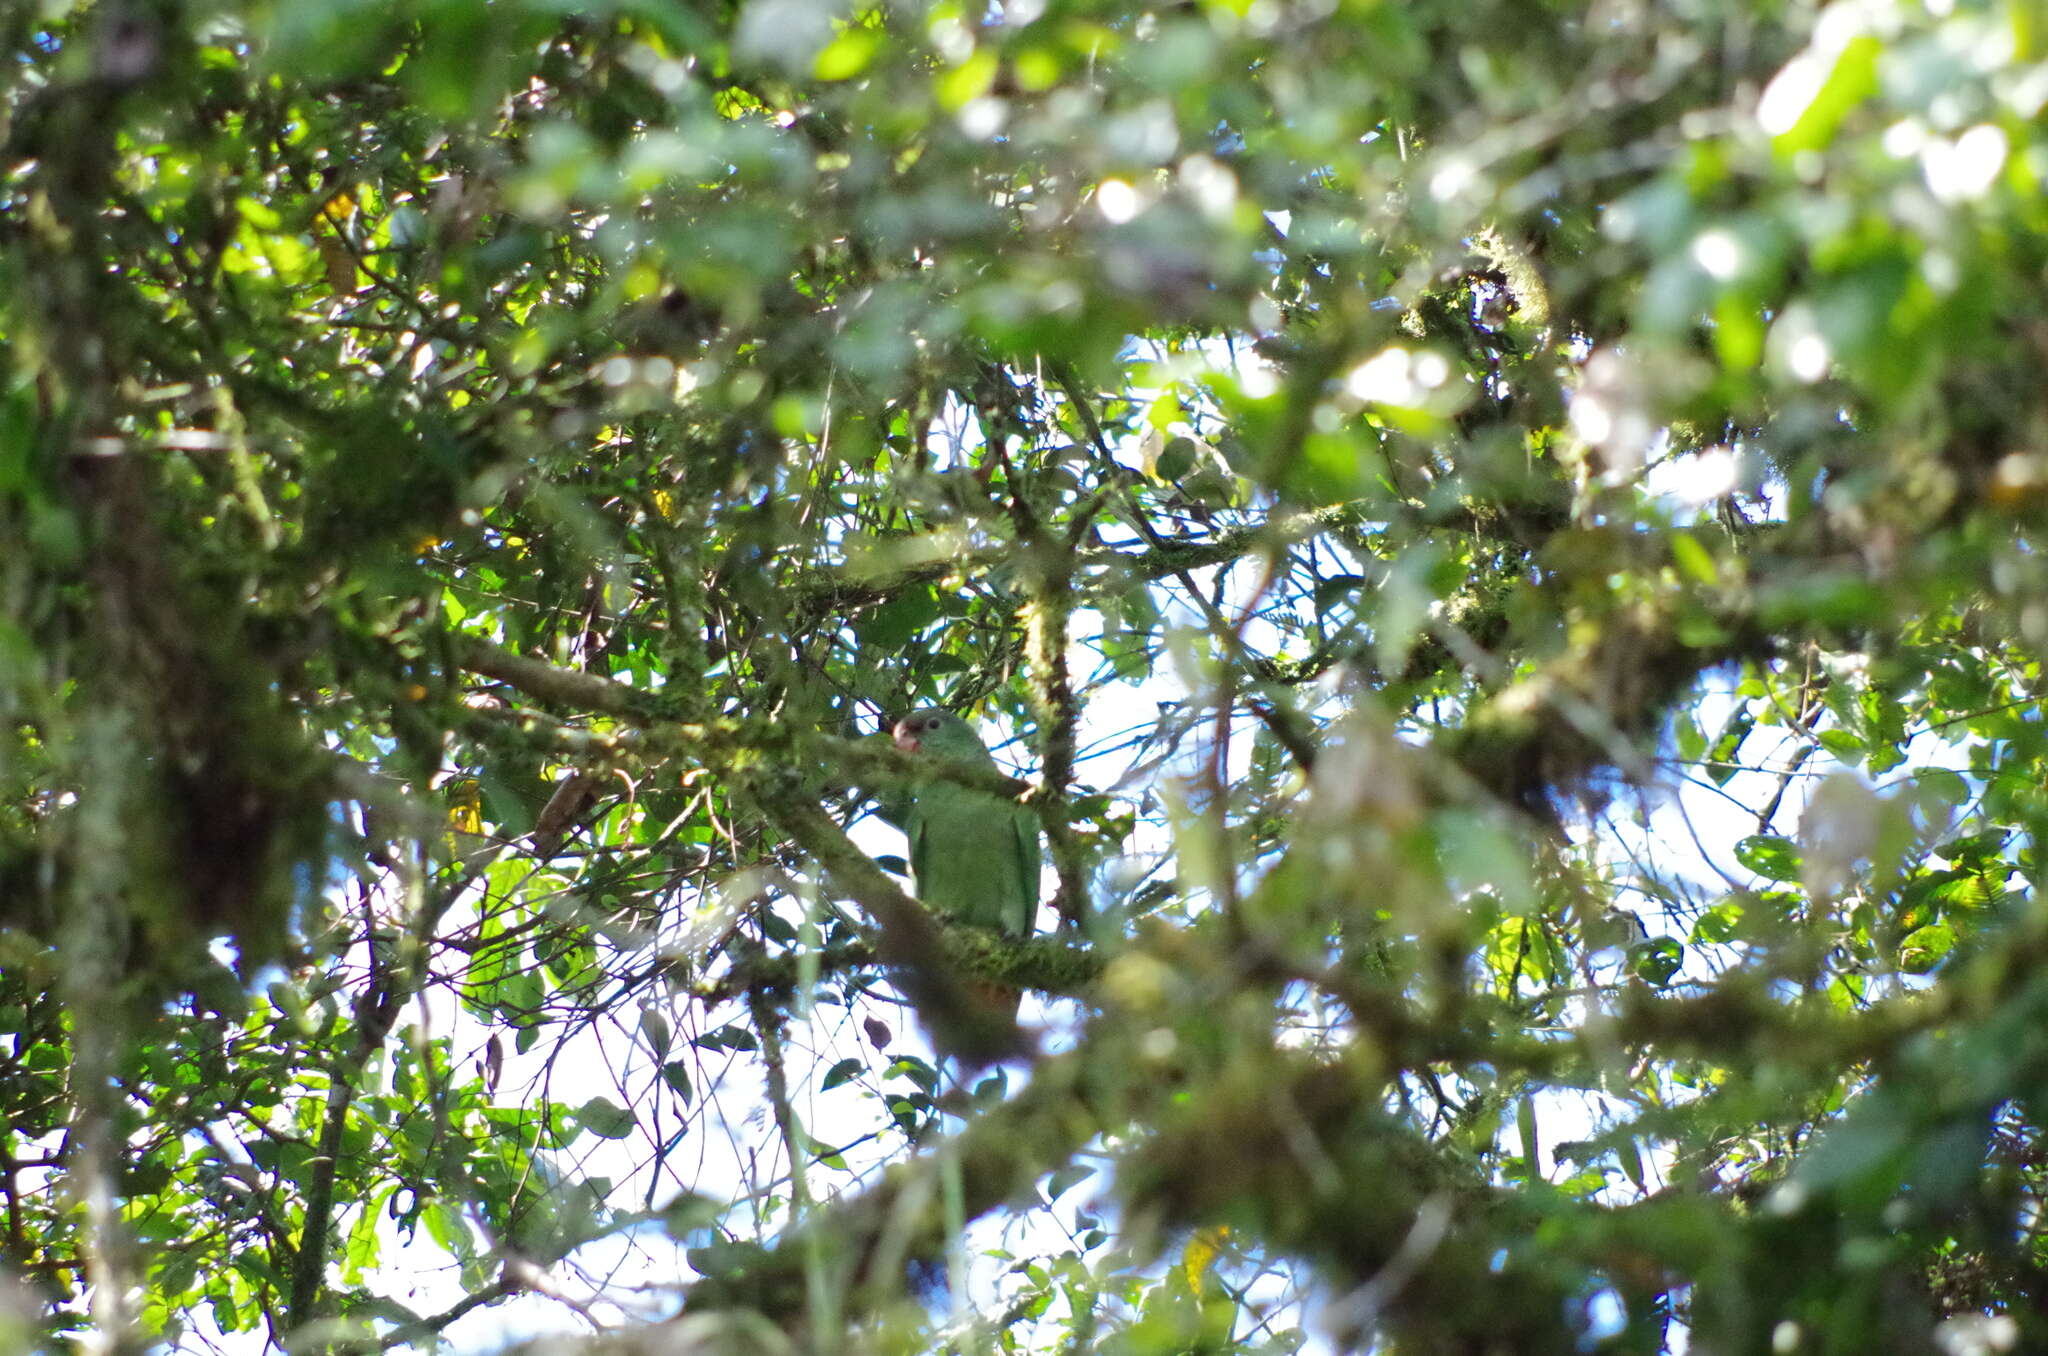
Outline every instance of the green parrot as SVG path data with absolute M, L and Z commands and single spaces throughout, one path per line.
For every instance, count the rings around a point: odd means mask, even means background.
M 902 821 L 908 839 L 909 859 L 918 900 L 943 917 L 1020 939 L 1029 936 L 1035 926 L 1042 856 L 1039 823 L 1032 813 L 1014 802 L 935 776 L 916 783 Z M 925 708 L 896 721 L 892 734 L 897 747 L 920 758 L 949 761 L 999 772 L 995 760 L 965 720 L 948 711 Z

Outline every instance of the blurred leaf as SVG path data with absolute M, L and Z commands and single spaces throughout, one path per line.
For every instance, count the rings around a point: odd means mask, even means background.
M 631 1112 L 601 1097 L 593 1097 L 584 1103 L 577 1113 L 577 1119 L 584 1129 L 604 1139 L 623 1139 L 632 1133 L 636 1124 L 635 1118 Z
M 1675 939 L 1666 937 L 1646 940 L 1630 948 L 1630 963 L 1634 972 L 1653 985 L 1662 986 L 1668 984 L 1684 963 L 1684 949 Z
M 1800 878 L 1801 860 L 1797 846 L 1789 840 L 1775 835 L 1752 835 L 1741 840 L 1735 847 L 1736 858 L 1744 867 L 1768 880 L 1794 883 Z

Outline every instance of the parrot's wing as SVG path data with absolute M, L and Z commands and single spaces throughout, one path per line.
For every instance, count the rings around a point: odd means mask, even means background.
M 1005 909 L 1007 929 L 1012 936 L 1028 937 L 1034 928 L 1043 856 L 1038 822 L 1035 815 L 1019 807 L 1013 808 L 1010 818 L 1014 850 L 1011 854 L 1014 860 L 1017 876 L 1015 907 Z
M 1027 928 L 1035 899 L 1035 883 L 1027 887 L 1026 876 L 1032 874 L 1019 815 L 1029 814 L 995 797 L 935 780 L 920 790 L 906 830 L 917 898 L 930 910 L 949 919 L 1015 936 Z
M 913 801 L 909 805 L 901 822 L 907 841 L 907 853 L 912 877 L 921 896 L 925 890 L 927 882 L 932 879 L 933 859 L 933 836 L 926 816 L 920 812 L 919 806 Z

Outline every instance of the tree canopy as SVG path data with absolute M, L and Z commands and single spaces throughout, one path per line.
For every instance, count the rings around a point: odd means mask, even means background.
M 2048 811 L 2040 652 L 2048 635 L 2048 31 L 2029 0 L 1208 0 L 856 6 L 825 0 L 30 0 L 0 23 L 0 1345 L 57 1351 L 796 1351 L 1958 1352 L 2048 1346 L 2048 923 L 2037 846 Z M 879 733 L 924 706 L 974 721 L 1007 771 L 956 775 L 1030 809 L 1048 844 L 1041 934 L 1021 942 L 932 917 L 873 810 L 912 769 Z M 1022 1029 L 976 1020 L 972 992 L 993 981 L 1027 992 Z

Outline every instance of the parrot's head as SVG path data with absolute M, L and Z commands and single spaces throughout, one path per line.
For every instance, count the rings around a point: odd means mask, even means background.
M 925 709 L 906 716 L 896 722 L 892 731 L 894 742 L 899 749 L 912 754 L 978 762 L 989 761 L 989 755 L 973 729 L 960 717 L 950 712 L 937 709 Z

